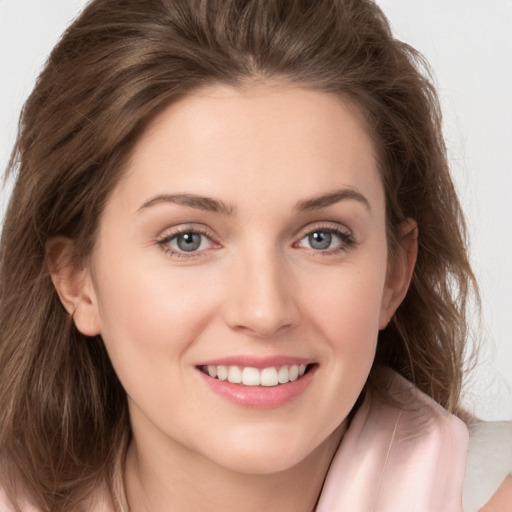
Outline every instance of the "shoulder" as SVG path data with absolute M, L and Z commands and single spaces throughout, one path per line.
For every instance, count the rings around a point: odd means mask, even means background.
M 389 384 L 386 388 L 392 402 L 370 388 L 364 402 L 356 413 L 331 464 L 317 510 L 321 512 L 378 510 L 395 512 L 400 511 L 430 512 L 440 510 L 454 512 L 512 512 L 512 481 L 506 478 L 512 470 L 512 422 L 472 422 L 469 426 L 446 410 L 397 374 L 388 372 Z
M 461 497 L 469 437 L 466 425 L 412 385 L 402 377 L 392 371 L 382 375 L 382 387 L 386 392 L 386 396 L 373 387 L 369 388 L 363 403 L 352 419 L 329 470 L 318 507 L 318 512 L 351 511 L 364 512 L 371 510 L 390 512 L 427 512 L 438 511 L 461 512 Z
M 512 512 L 512 421 L 491 422 L 475 421 L 469 425 L 470 437 L 468 459 L 463 491 L 463 498 L 464 510 L 468 512 L 475 512 L 481 510 L 485 512 Z

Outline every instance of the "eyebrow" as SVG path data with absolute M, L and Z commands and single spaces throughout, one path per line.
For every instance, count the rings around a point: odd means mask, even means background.
M 213 198 L 191 194 L 162 194 L 164 195 L 159 195 L 145 202 L 138 210 L 139 212 L 157 204 L 166 203 L 171 203 L 198 209 L 210 212 L 220 213 L 226 215 L 232 215 L 235 209 L 230 205 Z
M 138 212 L 158 204 L 165 203 L 172 203 L 205 211 L 223 214 L 229 216 L 233 215 L 235 208 L 231 205 L 214 198 L 192 194 L 161 194 L 145 202 L 138 210 Z M 297 202 L 294 209 L 298 212 L 303 212 L 319 210 L 327 207 L 344 200 L 355 200 L 361 203 L 371 212 L 371 207 L 366 197 L 354 189 L 346 188 L 320 195 Z
M 346 188 L 324 194 L 308 199 L 300 201 L 295 205 L 295 209 L 299 212 L 304 212 L 322 209 L 344 200 L 354 200 L 363 204 L 367 210 L 371 212 L 371 207 L 369 202 L 366 197 L 356 190 L 351 188 Z

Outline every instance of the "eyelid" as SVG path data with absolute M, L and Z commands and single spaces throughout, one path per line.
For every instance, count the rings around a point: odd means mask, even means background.
M 353 231 L 346 226 L 338 222 L 328 221 L 318 221 L 308 225 L 300 229 L 296 234 L 295 239 L 301 239 L 311 233 L 317 231 L 321 231 L 338 232 L 344 235 L 353 236 Z
M 179 224 L 175 226 L 168 227 L 161 231 L 157 237 L 157 241 L 161 241 L 170 238 L 179 234 L 192 232 L 195 233 L 202 234 L 212 239 L 212 241 L 218 238 L 214 232 L 209 228 L 202 224 L 197 224 L 192 222 L 190 223 L 185 223 Z

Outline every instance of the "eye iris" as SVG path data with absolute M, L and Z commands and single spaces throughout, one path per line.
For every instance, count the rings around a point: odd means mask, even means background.
M 177 236 L 177 245 L 180 250 L 189 252 L 197 250 L 200 246 L 201 242 L 201 235 L 194 233 L 183 233 Z
M 331 244 L 332 236 L 329 232 L 322 231 L 312 233 L 308 236 L 310 245 L 312 248 L 321 250 L 328 249 Z

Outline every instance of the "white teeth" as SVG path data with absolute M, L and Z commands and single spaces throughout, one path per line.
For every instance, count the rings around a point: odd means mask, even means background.
M 246 386 L 258 386 L 273 387 L 282 384 L 286 384 L 296 380 L 304 375 L 306 371 L 307 365 L 303 364 L 301 365 L 295 365 L 275 367 L 268 367 L 260 370 L 253 367 L 245 367 L 217 365 L 210 365 L 203 367 L 203 371 L 208 374 L 211 378 L 216 378 L 222 381 L 228 381 L 235 384 L 242 384 Z
M 276 367 L 271 367 L 265 368 L 261 371 L 261 385 L 269 387 L 278 385 L 278 373 Z
M 242 381 L 244 385 L 251 386 L 260 386 L 260 372 L 257 368 L 247 367 L 243 369 L 242 376 Z
M 242 382 L 242 372 L 239 367 L 235 366 L 230 366 L 228 371 L 228 375 L 227 379 L 229 382 L 237 384 Z
M 223 381 L 227 380 L 228 376 L 228 370 L 226 366 L 217 366 L 217 378 L 222 381 Z
M 279 370 L 278 375 L 278 379 L 279 383 L 283 384 L 289 382 L 289 370 L 288 366 L 282 366 Z

